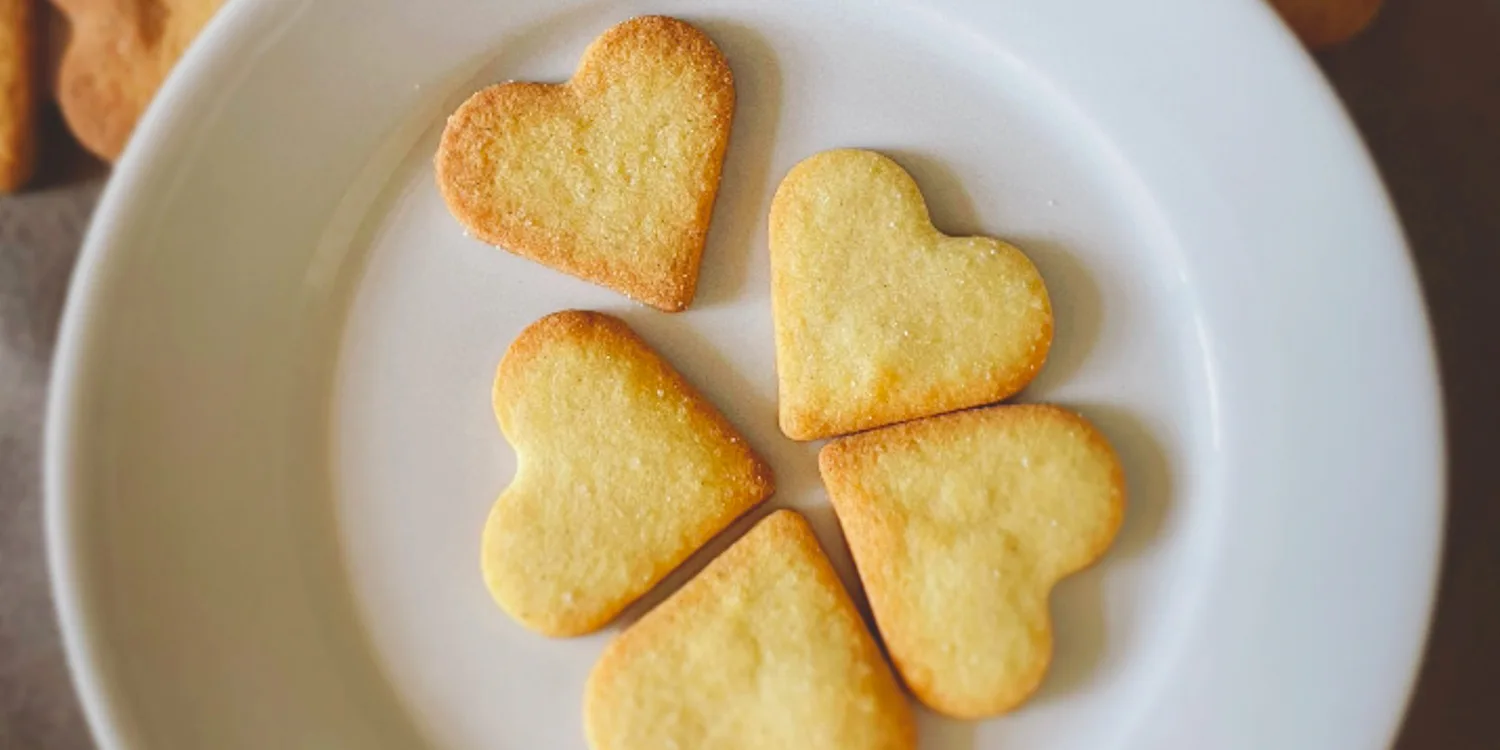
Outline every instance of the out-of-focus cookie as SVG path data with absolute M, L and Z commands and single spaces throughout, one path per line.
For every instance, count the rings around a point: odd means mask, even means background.
M 1357 35 L 1373 21 L 1382 4 L 1382 0 L 1270 0 L 1271 4 L 1302 41 L 1310 48 L 1321 49 L 1341 44 Z
M 911 708 L 804 518 L 785 509 L 766 517 L 690 582 L 611 643 L 589 677 L 585 699 L 585 726 L 593 750 L 634 750 L 642 748 L 861 750 L 908 750 L 916 745 Z
M 223 0 L 52 0 L 67 15 L 72 32 L 58 71 L 57 98 L 66 122 L 81 144 L 97 155 L 112 162 L 121 154 L 137 121 L 178 59 L 217 9 Z
M 733 77 L 724 57 L 708 37 L 686 22 L 659 16 L 633 18 L 608 30 L 588 47 L 572 79 L 562 84 L 508 82 L 476 92 L 448 120 L 435 161 L 437 183 L 451 212 L 476 238 L 670 312 L 684 310 L 692 300 L 728 141 L 735 100 Z
M 934 227 L 916 182 L 893 160 L 871 151 L 844 149 L 815 154 L 792 169 L 776 191 L 770 214 L 770 245 L 781 430 L 792 439 L 805 440 L 828 437 L 998 401 L 1020 390 L 1038 373 L 1049 350 L 1053 328 L 1050 300 L 1038 270 L 1018 248 L 988 237 L 948 237 Z
M 552 314 L 529 326 L 512 344 L 499 365 L 492 400 L 500 426 L 519 457 L 516 476 L 494 505 L 483 533 L 482 567 L 488 587 L 499 605 L 525 627 L 553 637 L 580 635 L 600 628 L 722 529 L 773 492 L 772 472 L 720 413 L 621 321 L 601 313 L 569 311 Z
M 39 79 L 37 50 L 40 28 L 33 0 L 0 0 L 0 193 L 16 191 L 30 178 L 34 170 L 36 151 L 36 85 Z
M 1106 551 L 1121 524 L 1125 505 L 1124 472 L 1106 439 L 1082 417 L 1052 405 L 993 406 L 921 420 L 833 441 L 820 452 L 820 469 L 892 661 L 918 699 L 938 712 L 964 719 L 1002 714 L 1025 700 L 1038 687 L 1051 660 L 1053 640 L 1047 597 L 1058 580 L 1091 564 Z

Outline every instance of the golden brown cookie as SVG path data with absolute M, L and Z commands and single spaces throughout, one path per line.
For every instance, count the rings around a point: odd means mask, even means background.
M 497 603 L 521 624 L 540 633 L 558 637 L 580 635 L 602 627 L 724 527 L 773 493 L 772 472 L 717 410 L 620 320 L 601 313 L 570 311 L 552 314 L 531 325 L 513 342 L 499 366 L 492 401 L 501 428 L 516 450 L 519 465 L 513 482 L 496 501 L 483 532 L 482 564 L 485 580 Z
M 682 588 L 611 643 L 589 677 L 585 693 L 585 731 L 593 750 L 634 750 L 642 748 L 857 750 L 908 750 L 916 745 L 911 708 L 805 519 L 785 509 L 768 516 Z
M 33 0 L 0 0 L 0 194 L 17 190 L 30 178 L 34 170 L 36 146 L 36 84 L 38 80 L 38 36 L 40 29 Z
M 713 42 L 695 27 L 673 18 L 649 16 L 631 19 L 608 30 L 588 47 L 572 79 L 563 84 L 505 83 L 476 93 L 449 118 L 435 161 L 437 183 L 451 212 L 476 238 L 670 312 L 684 310 L 692 300 L 728 140 L 735 99 L 731 69 Z
M 90 151 L 112 162 L 120 155 L 135 125 L 176 61 L 221 4 L 221 0 L 52 0 L 68 17 L 71 28 L 70 39 L 58 72 L 57 97 L 66 122 L 79 141 Z
M 819 153 L 793 167 L 776 191 L 770 214 L 770 242 L 781 430 L 792 439 L 805 440 L 838 435 L 1001 400 L 1022 389 L 1045 362 L 1053 331 L 1050 301 L 1040 273 L 1018 248 L 988 237 L 948 237 L 934 227 L 916 182 L 894 161 L 871 151 L 846 149 Z
M 1381 7 L 1381 0 L 1271 0 L 1271 4 L 1302 41 L 1310 48 L 1321 49 L 1337 45 L 1354 37 L 1371 23 Z
M 1039 685 L 1050 661 L 1053 641 L 1047 597 L 1057 581 L 1091 564 L 1105 552 L 1121 526 L 1125 504 L 1124 472 L 1106 439 L 1082 417 L 1052 405 L 993 406 L 921 420 L 833 441 L 820 452 L 820 468 L 892 661 L 918 699 L 937 711 L 954 717 L 975 718 L 1004 713 L 1024 701 Z

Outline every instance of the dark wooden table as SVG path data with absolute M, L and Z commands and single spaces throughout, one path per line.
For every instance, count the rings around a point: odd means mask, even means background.
M 1319 62 L 1346 102 L 1383 171 L 1414 248 L 1441 353 L 1450 450 L 1450 501 L 1444 577 L 1426 663 L 1398 747 L 1402 750 L 1492 750 L 1500 747 L 1500 705 L 1493 696 L 1500 669 L 1500 467 L 1486 467 L 1500 446 L 1500 0 L 1391 0 L 1373 28 L 1349 45 L 1321 55 Z M 81 234 L 106 173 L 103 166 L 81 154 L 65 137 L 54 113 L 48 116 L 46 169 L 38 185 L 24 195 L 0 199 L 0 748 L 7 750 L 81 750 L 92 747 L 68 682 L 50 607 L 42 545 L 38 473 L 41 408 L 58 313 Z

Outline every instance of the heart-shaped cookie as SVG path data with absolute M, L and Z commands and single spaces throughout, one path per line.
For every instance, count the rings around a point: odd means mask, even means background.
M 585 726 L 593 750 L 634 750 L 640 748 L 802 748 L 808 750 L 909 750 L 916 745 L 912 710 L 804 518 L 785 509 L 767 517 L 681 589 L 611 643 L 589 677 L 585 697 Z
M 732 71 L 709 37 L 687 23 L 663 16 L 633 18 L 608 30 L 588 47 L 573 78 L 564 84 L 506 83 L 477 92 L 449 118 L 435 161 L 438 186 L 451 212 L 476 238 L 670 312 L 685 310 L 692 299 L 728 140 L 735 101 Z
M 722 415 L 620 320 L 597 312 L 567 311 L 550 315 L 529 326 L 511 345 L 498 368 L 492 400 L 501 429 L 515 448 L 519 465 L 513 482 L 496 501 L 483 532 L 482 568 L 488 587 L 501 607 L 526 627 L 550 636 L 577 636 L 603 626 L 729 523 L 773 493 L 771 471 Z
M 989 237 L 948 237 L 934 228 L 916 182 L 895 162 L 875 152 L 848 149 L 822 152 L 796 165 L 779 185 L 770 212 L 770 241 L 781 428 L 790 438 L 807 441 L 998 401 L 1020 390 L 1036 375 L 1046 358 L 1053 331 L 1050 301 L 1040 273 L 1019 249 Z
M 1050 662 L 1053 640 L 1047 602 L 1056 581 L 1089 565 L 1104 553 L 1122 524 L 1125 501 L 1123 470 L 1106 439 L 1082 417 L 1051 405 L 994 406 L 925 419 L 833 441 L 820 452 L 820 469 L 893 663 L 917 698 L 937 711 L 964 719 L 1000 714 L 1019 704 L 1037 688 Z

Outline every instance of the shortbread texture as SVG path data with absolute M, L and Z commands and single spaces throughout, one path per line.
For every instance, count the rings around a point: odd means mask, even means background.
M 1023 388 L 1039 371 L 1050 347 L 1053 325 L 1050 301 L 1040 273 L 1018 248 L 988 237 L 948 237 L 934 227 L 916 182 L 893 160 L 872 151 L 847 149 L 818 153 L 795 166 L 777 188 L 770 214 L 770 245 L 781 430 L 799 441 L 829 437 L 1002 400 Z
M 1122 523 L 1125 505 L 1124 471 L 1106 439 L 1083 417 L 1053 405 L 995 406 L 922 420 L 833 441 L 820 452 L 820 469 L 893 663 L 913 693 L 930 708 L 957 718 L 979 718 L 1004 713 L 1024 701 L 1041 683 L 1054 647 L 1047 597 L 1058 580 L 1091 564 L 1107 550 Z
M 564 84 L 506 83 L 478 91 L 449 118 L 434 162 L 438 185 L 451 212 L 476 238 L 670 312 L 684 310 L 692 301 L 729 137 L 735 101 L 733 77 L 727 61 L 707 35 L 685 22 L 659 15 L 631 19 L 608 30 L 588 47 L 573 78 Z
M 728 524 L 773 493 L 772 472 L 727 420 L 619 319 L 601 313 L 570 311 L 551 314 L 528 327 L 511 345 L 499 366 L 492 397 L 495 413 L 518 458 L 517 476 L 494 504 L 482 536 L 482 568 L 486 582 L 497 603 L 521 624 L 542 634 L 559 637 L 581 635 L 603 626 Z
M 642 748 L 693 748 L 703 750 L 763 750 L 771 747 L 816 750 L 909 750 L 915 747 L 915 728 L 908 702 L 804 518 L 785 509 L 768 516 L 690 582 L 610 644 L 590 676 L 585 695 L 585 727 L 593 750 L 636 750 Z

